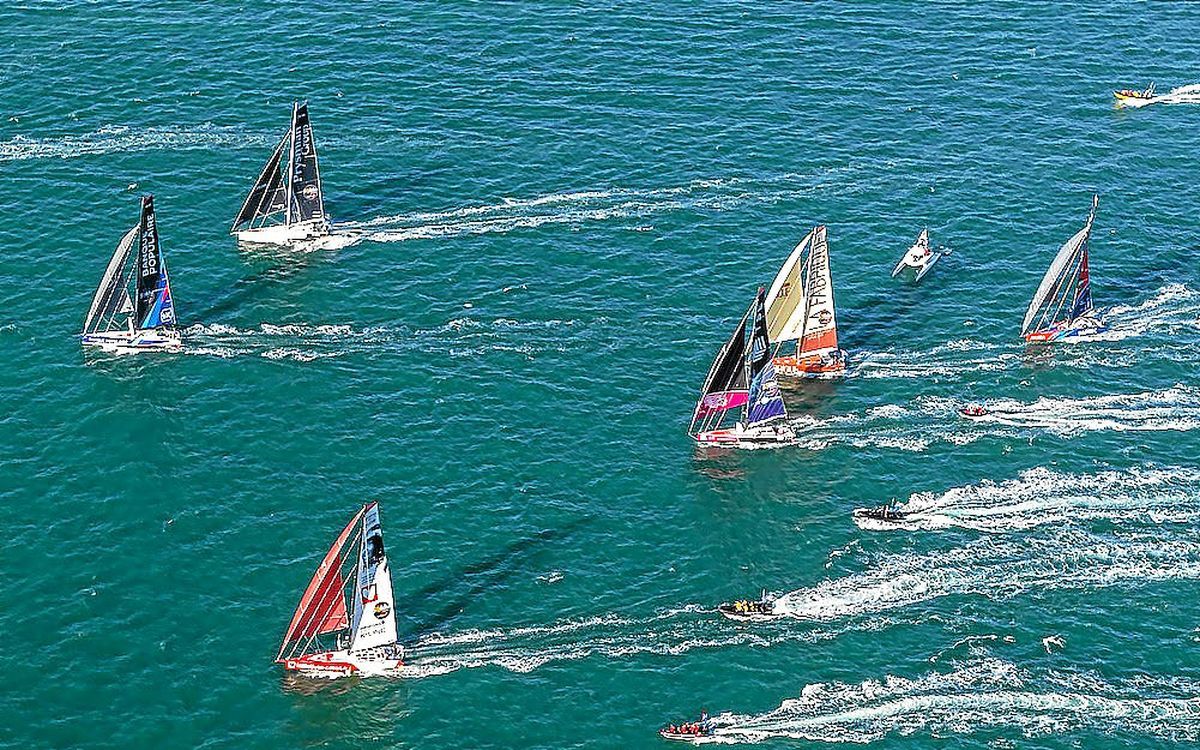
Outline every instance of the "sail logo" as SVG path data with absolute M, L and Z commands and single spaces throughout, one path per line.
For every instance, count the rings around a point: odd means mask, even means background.
M 159 271 L 158 262 L 156 220 L 152 213 L 147 215 L 142 237 L 140 257 L 141 261 L 141 277 L 149 277 L 156 275 Z
M 318 189 L 315 184 L 307 184 L 302 191 L 302 196 L 309 201 L 314 201 L 317 199 L 319 194 Z
M 382 620 L 388 617 L 390 613 L 390 605 L 386 602 L 378 602 L 373 608 L 373 613 L 376 619 Z
M 377 587 L 375 583 L 362 586 L 361 591 L 360 591 L 362 603 L 365 604 L 369 603 L 378 599 Z
M 817 315 L 817 319 L 820 325 L 825 326 L 829 325 L 833 318 L 832 313 L 827 309 L 821 309 Z

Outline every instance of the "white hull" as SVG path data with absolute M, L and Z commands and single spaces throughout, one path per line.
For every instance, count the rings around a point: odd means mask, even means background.
M 123 330 L 93 333 L 83 335 L 82 340 L 83 345 L 97 347 L 106 352 L 122 354 L 150 351 L 160 351 L 177 352 L 182 350 L 182 336 L 178 330 L 171 328 L 145 329 L 133 331 Z
M 292 246 L 310 243 L 328 235 L 330 226 L 328 221 L 322 219 L 288 225 L 275 225 L 240 231 L 234 233 L 237 240 L 240 244 L 255 245 Z
M 403 669 L 403 649 L 398 645 L 371 648 L 353 652 L 346 650 L 320 652 L 282 660 L 285 669 L 309 677 L 328 679 L 356 676 L 363 677 L 400 677 Z
M 698 445 L 706 447 L 715 447 L 749 449 L 780 447 L 796 443 L 796 433 L 789 425 L 779 423 L 748 428 L 738 422 L 735 427 L 701 432 L 694 436 Z

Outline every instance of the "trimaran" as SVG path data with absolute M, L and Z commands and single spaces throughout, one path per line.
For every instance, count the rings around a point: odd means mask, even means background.
M 377 502 L 362 507 L 337 537 L 313 575 L 289 624 L 276 660 L 288 670 L 312 677 L 333 678 L 348 676 L 399 676 L 402 668 L 403 649 L 397 642 L 396 614 L 389 566 L 384 547 Z M 332 647 L 326 647 L 322 639 L 333 639 Z
M 1021 332 L 1027 342 L 1042 342 L 1078 340 L 1108 331 L 1108 327 L 1094 307 L 1090 286 L 1089 263 L 1089 242 L 1099 196 L 1093 196 L 1091 208 L 1084 227 L 1062 246 L 1044 276 L 1027 310 Z
M 891 274 L 893 278 L 905 271 L 912 270 L 914 274 L 914 282 L 919 282 L 931 269 L 938 260 L 944 255 L 945 251 L 934 252 L 931 248 L 929 242 L 928 228 L 924 228 L 919 234 L 917 239 L 896 264 Z
M 787 444 L 795 441 L 795 433 L 786 421 L 787 417 L 772 358 L 772 348 L 768 339 L 764 289 L 760 288 L 749 308 L 717 355 L 704 382 L 688 431 L 690 436 L 700 445 L 745 448 L 753 448 Z M 725 425 L 728 412 L 740 408 L 741 418 L 731 426 Z
M 161 250 L 152 194 L 141 199 L 141 213 L 138 223 L 126 233 L 118 245 L 95 293 L 83 327 L 82 342 L 85 346 L 95 346 L 109 352 L 128 353 L 147 351 L 177 351 L 182 348 L 181 335 L 175 326 L 176 317 L 166 264 Z
M 780 375 L 799 377 L 832 377 L 843 374 L 846 368 L 845 354 L 839 347 L 826 226 L 820 225 L 807 234 L 795 248 L 777 274 L 766 295 L 767 325 L 770 343 L 778 346 L 796 340 L 795 353 L 774 357 L 774 363 Z
M 242 244 L 286 246 L 310 242 L 330 234 L 330 222 L 325 212 L 317 152 L 307 103 L 295 102 L 293 106 L 291 124 L 269 158 L 252 187 L 230 230 Z

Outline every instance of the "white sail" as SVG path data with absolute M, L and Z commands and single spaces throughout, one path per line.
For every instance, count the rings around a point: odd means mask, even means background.
M 798 351 L 799 356 L 812 356 L 838 351 L 837 330 L 826 228 L 822 225 L 815 229 L 805 273 L 805 313 Z
M 1084 227 L 1067 241 L 1060 249 L 1043 278 L 1027 310 L 1022 327 L 1022 334 L 1027 333 L 1036 315 L 1049 296 L 1059 288 L 1060 278 L 1066 269 L 1071 265 L 1076 254 L 1088 238 L 1093 224 L 1097 201 L 1094 196 L 1091 212 Z
M 771 285 L 766 297 L 768 334 L 771 344 L 798 339 L 803 331 L 805 311 L 803 287 L 803 260 L 805 251 L 809 246 L 817 230 L 815 229 L 808 233 L 794 249 L 779 271 Z
M 139 226 L 135 225 L 122 239 L 115 251 L 94 296 L 91 307 L 84 323 L 84 333 L 90 333 L 103 326 L 107 329 L 115 315 L 134 311 L 128 289 L 127 279 L 122 278 Z
M 397 642 L 396 619 L 389 565 L 383 543 L 378 506 L 373 502 L 363 514 L 356 587 L 353 596 L 354 605 L 351 623 L 349 651 L 353 652 Z

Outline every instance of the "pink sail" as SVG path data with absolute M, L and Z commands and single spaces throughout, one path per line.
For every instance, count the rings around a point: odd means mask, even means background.
M 709 415 L 746 405 L 748 398 L 748 390 L 730 390 L 712 393 L 704 396 L 697 408 L 696 418 L 703 418 Z

